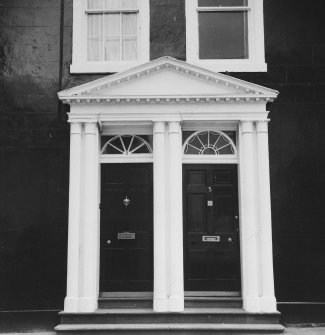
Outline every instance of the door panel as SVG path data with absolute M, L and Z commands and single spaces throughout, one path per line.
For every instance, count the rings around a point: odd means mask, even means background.
M 152 164 L 102 164 L 101 211 L 101 260 L 100 283 L 100 291 L 104 292 L 115 291 L 153 291 L 153 205 Z
M 184 165 L 183 171 L 184 189 L 184 235 L 185 291 L 236 291 L 240 290 L 240 275 L 238 219 L 237 165 Z

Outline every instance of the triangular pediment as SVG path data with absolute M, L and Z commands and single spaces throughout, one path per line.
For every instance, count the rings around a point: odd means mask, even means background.
M 270 101 L 276 98 L 278 93 L 277 91 L 254 84 L 226 75 L 209 71 L 169 57 L 162 57 L 127 71 L 112 75 L 63 91 L 59 93 L 59 98 L 65 102 L 78 101 L 95 101 L 99 102 L 110 101 L 111 99 L 119 101 L 124 100 L 130 101 L 134 99 L 164 99 L 170 100 L 179 98 L 187 100 L 194 99 L 218 99 L 239 100 L 243 99 L 248 100 L 265 100 Z

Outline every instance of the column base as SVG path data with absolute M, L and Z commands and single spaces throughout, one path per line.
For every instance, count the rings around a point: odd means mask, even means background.
M 255 313 L 260 312 L 260 297 L 243 297 L 243 307 L 246 312 L 250 312 Z
M 98 307 L 98 300 L 97 298 L 89 297 L 83 297 L 79 298 L 79 312 L 94 312 Z
M 154 312 L 167 312 L 168 310 L 169 303 L 168 302 L 168 298 L 166 297 L 154 297 L 153 304 L 153 308 Z
M 169 297 L 168 301 L 169 307 L 169 311 L 172 312 L 183 312 L 184 310 L 184 296 L 179 296 L 181 297 Z
M 64 312 L 69 312 L 73 313 L 78 312 L 79 308 L 79 299 L 81 298 L 75 297 L 66 297 L 64 301 Z
M 276 300 L 274 296 L 262 296 L 260 299 L 260 311 L 263 313 L 270 313 L 277 312 L 277 309 Z

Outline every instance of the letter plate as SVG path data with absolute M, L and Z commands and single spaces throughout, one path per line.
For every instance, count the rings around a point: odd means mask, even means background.
M 118 240 L 126 240 L 135 239 L 135 233 L 123 232 L 122 233 L 118 233 Z
M 205 242 L 220 242 L 220 236 L 202 236 L 202 241 Z

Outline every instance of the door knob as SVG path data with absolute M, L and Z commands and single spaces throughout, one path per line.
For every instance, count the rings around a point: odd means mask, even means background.
M 228 242 L 231 243 L 232 242 L 232 238 L 228 238 Z
M 111 240 L 107 240 L 106 244 L 107 243 L 109 246 L 111 244 Z

